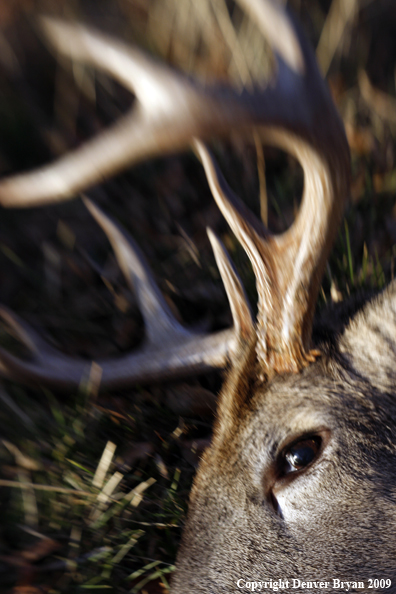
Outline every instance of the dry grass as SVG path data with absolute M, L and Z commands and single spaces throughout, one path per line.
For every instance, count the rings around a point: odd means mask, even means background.
M 210 438 L 212 415 L 207 412 L 186 413 L 187 405 L 218 391 L 222 379 L 214 373 L 182 384 L 134 387 L 122 393 L 97 394 L 84 390 L 62 395 L 3 382 L 0 393 L 0 505 L 3 513 L 0 530 L 0 591 L 27 592 L 78 592 L 89 589 L 122 592 L 166 592 L 175 559 L 191 483 L 199 454 Z M 7 14 L 0 37 L 2 88 L 0 110 L 6 116 L 0 130 L 0 166 L 3 173 L 27 168 L 56 155 L 106 126 L 128 107 L 132 98 L 110 80 L 74 65 L 58 64 L 43 50 L 27 23 L 36 10 L 47 10 L 89 21 L 129 39 L 144 42 L 147 49 L 202 79 L 222 78 L 247 88 L 262 78 L 272 61 L 253 23 L 223 0 L 127 2 L 37 2 L 0 3 L 0 14 Z M 389 73 L 379 77 L 369 51 L 382 20 L 391 21 L 384 3 L 351 3 L 349 13 L 340 13 L 341 3 L 298 3 L 293 3 L 314 43 L 320 40 L 319 57 L 345 122 L 353 158 L 352 196 L 344 227 L 340 231 L 323 283 L 322 300 L 340 299 L 366 288 L 381 288 L 393 275 L 396 235 L 396 183 L 394 118 L 388 108 L 394 104 L 394 81 Z M 115 355 L 141 343 L 143 330 L 134 298 L 128 291 L 105 239 L 78 202 L 41 210 L 2 213 L 0 243 L 1 299 L 35 326 L 41 328 L 67 352 L 91 357 Z M 219 328 L 229 324 L 228 308 L 204 231 L 208 223 L 222 236 L 242 275 L 252 302 L 256 294 L 250 267 L 213 203 L 200 167 L 192 154 L 142 165 L 96 191 L 95 198 L 133 233 L 153 266 L 167 299 L 176 303 L 184 320 L 195 327 Z M 249 143 L 233 136 L 227 144 L 215 147 L 228 180 L 258 215 L 261 211 L 273 230 L 280 231 L 290 224 L 301 195 L 302 181 L 300 167 L 284 155 L 265 149 L 253 137 Z M 367 72 L 368 79 L 357 76 L 359 71 Z M 382 61 L 381 72 L 391 72 Z M 335 28 L 338 36 L 328 35 Z

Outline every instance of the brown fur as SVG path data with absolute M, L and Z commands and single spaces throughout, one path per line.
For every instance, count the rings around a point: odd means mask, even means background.
M 319 335 L 326 338 L 321 345 L 323 356 L 299 374 L 277 377 L 267 385 L 256 385 L 254 346 L 250 345 L 224 386 L 220 401 L 217 426 L 212 446 L 205 453 L 192 490 L 189 515 L 179 554 L 172 592 L 178 594 L 248 592 L 237 587 L 236 580 L 257 581 L 284 579 L 357 581 L 372 578 L 393 579 L 393 585 L 386 592 L 396 591 L 396 284 L 392 283 L 385 292 L 367 304 L 349 320 L 349 311 L 330 326 L 322 325 Z M 324 448 L 314 463 L 298 475 L 277 482 L 275 466 L 277 457 L 286 443 L 306 434 L 320 433 L 323 437 Z M 281 515 L 275 508 L 270 492 L 274 491 L 281 509 Z M 339 334 L 332 329 L 337 325 L 344 330 Z M 331 587 L 324 592 L 341 591 Z

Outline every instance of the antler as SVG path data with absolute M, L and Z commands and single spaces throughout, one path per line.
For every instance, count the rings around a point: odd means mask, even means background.
M 280 147 L 296 157 L 304 168 L 305 178 L 303 199 L 298 216 L 290 229 L 280 236 L 273 236 L 232 193 L 207 149 L 197 140 L 195 145 L 204 166 L 212 192 L 225 217 L 250 258 L 256 278 L 259 298 L 257 333 L 257 353 L 265 375 L 275 372 L 297 371 L 316 356 L 310 345 L 313 311 L 324 267 L 344 206 L 349 184 L 349 151 L 342 124 L 319 72 L 313 54 L 293 18 L 278 4 L 270 0 L 237 0 L 255 19 L 272 46 L 276 60 L 276 73 L 266 87 L 240 93 L 231 87 L 215 85 L 206 87 L 156 62 L 139 51 L 84 28 L 43 18 L 42 26 L 54 46 L 63 54 L 107 72 L 133 91 L 136 99 L 129 112 L 112 127 L 95 139 L 51 165 L 34 172 L 0 182 L 0 203 L 6 206 L 29 206 L 66 199 L 128 165 L 149 157 L 186 148 L 194 137 L 203 139 L 237 129 L 243 132 L 257 126 L 264 142 Z M 146 272 L 134 286 L 151 287 L 149 293 L 143 287 L 141 305 L 144 311 L 151 304 L 158 315 L 159 335 L 167 328 L 166 334 L 192 348 L 187 360 L 207 361 L 200 349 L 210 349 L 209 338 L 188 338 L 162 302 L 145 265 L 136 256 L 125 261 L 125 236 L 91 205 L 90 210 L 107 232 L 123 270 L 138 276 L 135 265 Z M 221 256 L 224 280 L 234 310 L 238 312 L 234 324 L 239 336 L 251 336 L 251 321 L 245 323 L 248 307 L 240 284 L 227 257 Z M 157 355 L 160 342 L 153 339 L 157 322 L 155 315 L 147 317 L 148 339 Z M 233 340 L 226 331 L 223 351 L 218 345 L 215 358 L 222 366 Z M 2 352 L 3 368 L 9 369 L 10 361 Z M 110 378 L 118 363 L 112 362 L 108 372 Z M 156 363 L 151 353 L 151 364 L 156 370 Z M 107 366 L 103 364 L 103 383 Z M 214 252 L 222 253 L 218 245 Z
M 178 322 L 166 303 L 139 248 L 131 237 L 89 200 L 85 198 L 85 204 L 106 234 L 112 246 L 121 269 L 130 287 L 135 293 L 145 323 L 146 335 L 142 348 L 138 351 L 113 359 L 99 360 L 93 363 L 83 359 L 67 356 L 51 346 L 17 316 L 4 307 L 0 308 L 0 316 L 12 333 L 26 348 L 30 358 L 21 359 L 0 347 L 0 373 L 3 377 L 27 384 L 45 384 L 61 389 L 85 385 L 97 377 L 98 387 L 121 388 L 136 382 L 150 382 L 204 372 L 217 367 L 222 367 L 235 356 L 239 342 L 253 332 L 253 323 L 243 288 L 225 249 L 213 232 L 209 230 L 211 242 L 214 246 L 215 255 L 229 299 L 234 323 L 234 328 L 207 335 L 200 334 L 187 330 Z

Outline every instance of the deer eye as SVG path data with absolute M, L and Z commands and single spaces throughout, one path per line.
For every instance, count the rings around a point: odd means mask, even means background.
M 285 464 L 284 469 L 285 474 L 298 471 L 303 469 L 310 465 L 316 458 L 319 452 L 321 444 L 321 439 L 318 435 L 314 437 L 310 437 L 297 442 L 290 446 L 284 453 L 284 460 Z

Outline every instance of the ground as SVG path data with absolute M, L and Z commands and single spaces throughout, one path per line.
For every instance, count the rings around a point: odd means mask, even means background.
M 222 373 L 216 372 L 178 382 L 135 386 L 122 391 L 75 390 L 65 393 L 4 381 L 0 388 L 0 591 L 17 593 L 101 591 L 167 592 L 187 506 L 188 494 L 200 453 L 210 440 L 214 406 L 202 410 L 201 401 L 214 401 L 222 382 Z M 0 112 L 0 169 L 2 176 L 42 164 L 95 135 L 131 106 L 132 96 L 104 75 L 86 71 L 83 85 L 76 65 L 56 61 L 35 29 L 38 13 L 50 12 L 94 25 L 126 40 L 145 45 L 148 51 L 201 78 L 220 78 L 248 86 L 259 77 L 266 52 L 265 44 L 231 4 L 214 3 L 201 14 L 203 3 L 111 0 L 99 2 L 0 1 Z M 368 289 L 381 289 L 393 276 L 396 237 L 395 94 L 396 9 L 391 1 L 319 2 L 291 2 L 314 46 L 346 128 L 352 155 L 352 185 L 346 213 L 323 282 L 318 307 Z M 120 272 L 108 242 L 79 199 L 58 205 L 26 210 L 2 210 L 0 225 L 0 300 L 68 354 L 94 359 L 140 348 L 145 329 L 135 300 Z M 253 276 L 245 255 L 228 229 L 209 192 L 200 164 L 191 152 L 143 164 L 88 192 L 91 197 L 130 231 L 142 249 L 168 302 L 176 307 L 185 324 L 197 329 L 214 330 L 230 325 L 230 312 L 205 231 L 209 224 L 222 237 L 239 270 L 252 304 L 256 298 Z M 286 156 L 269 148 L 264 151 L 269 227 L 279 233 L 291 223 L 302 192 L 302 175 L 299 166 Z M 253 139 L 243 141 L 235 136 L 215 147 L 227 180 L 258 215 L 260 211 L 261 150 Z M 16 348 L 4 330 L 1 343 Z

